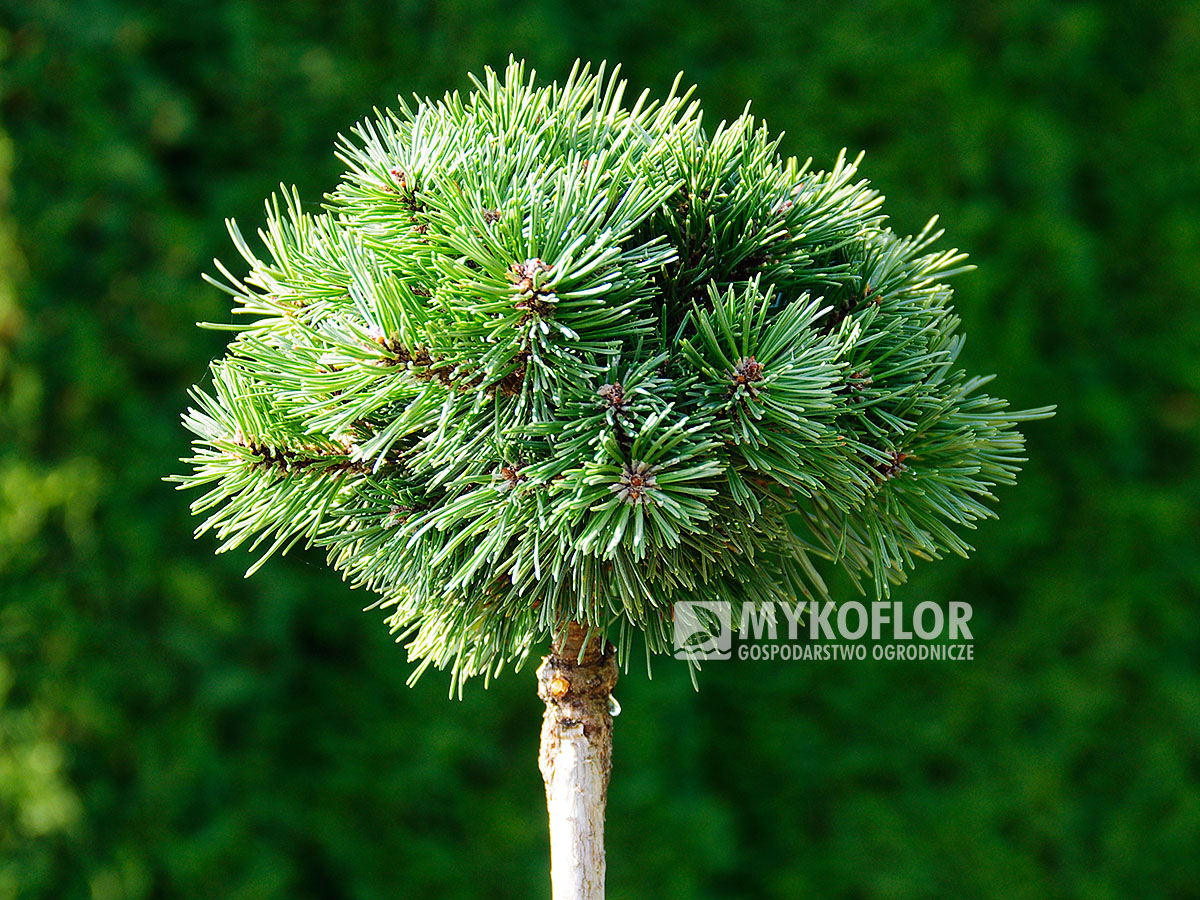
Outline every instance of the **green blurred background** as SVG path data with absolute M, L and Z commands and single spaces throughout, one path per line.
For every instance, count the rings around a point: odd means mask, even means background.
M 912 232 L 935 211 L 980 268 L 957 283 L 969 369 L 1001 373 L 994 390 L 1021 406 L 1059 403 L 1057 418 L 1027 426 L 1031 461 L 1018 487 L 1002 491 L 1001 519 L 980 528 L 974 559 L 923 566 L 896 599 L 974 602 L 975 663 L 723 664 L 707 668 L 698 694 L 674 661 L 623 676 L 609 817 L 609 885 L 611 898 L 1179 898 L 1200 896 L 1200 551 L 1200 5 L 1184 2 L 807 3 L 761 0 L 574 5 L 546 0 L 421 2 L 0 0 L 0 632 L 0 900 L 527 898 L 549 895 L 543 793 L 535 762 L 540 712 L 529 668 L 452 702 L 438 673 L 407 689 L 409 665 L 381 621 L 313 555 L 293 554 L 243 581 L 248 555 L 213 556 L 214 540 L 193 541 L 186 500 L 161 482 L 188 448 L 177 414 L 226 337 L 193 326 L 226 316 L 226 298 L 199 279 L 214 257 L 233 258 L 222 218 L 257 224 L 263 199 L 282 179 L 315 205 L 339 174 L 333 135 L 395 95 L 466 87 L 465 72 L 524 55 L 546 78 L 564 76 L 575 57 L 620 61 L 633 84 L 664 92 L 679 69 L 696 82 L 710 121 L 738 114 L 747 100 L 785 137 L 784 151 L 828 164 L 842 146 L 867 151 L 864 172 L 886 193 L 894 227 Z

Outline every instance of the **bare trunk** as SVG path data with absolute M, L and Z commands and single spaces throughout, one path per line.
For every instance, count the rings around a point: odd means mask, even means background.
M 612 732 L 609 698 L 617 679 L 617 665 L 611 648 L 594 639 L 583 649 L 584 629 L 572 622 L 565 635 L 558 639 L 538 670 L 539 695 L 547 705 L 542 728 L 539 764 L 545 784 L 550 825 L 552 900 L 603 900 L 605 872 L 604 821 L 611 762 Z

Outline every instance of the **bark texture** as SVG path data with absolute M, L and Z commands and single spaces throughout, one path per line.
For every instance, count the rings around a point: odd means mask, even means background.
M 604 821 L 612 753 L 612 721 L 608 701 L 616 682 L 618 670 L 612 647 L 594 639 L 584 648 L 584 629 L 573 622 L 538 668 L 539 695 L 547 705 L 542 728 L 539 763 L 546 789 L 550 828 L 552 900 L 603 900 L 605 874 Z

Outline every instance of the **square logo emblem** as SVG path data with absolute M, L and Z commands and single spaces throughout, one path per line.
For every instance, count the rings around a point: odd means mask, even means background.
M 726 660 L 731 658 L 731 628 L 732 616 L 731 603 L 724 601 L 678 601 L 673 605 L 674 623 L 674 658 L 682 660 Z

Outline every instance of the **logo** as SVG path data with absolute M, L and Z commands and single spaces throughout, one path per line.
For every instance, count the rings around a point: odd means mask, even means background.
M 726 601 L 679 601 L 674 604 L 674 658 L 682 660 L 731 660 L 732 634 L 732 605 Z
M 847 659 L 904 660 L 973 660 L 974 650 L 970 621 L 973 612 L 970 603 L 950 602 L 948 610 L 928 600 L 906 610 L 904 602 L 876 601 L 868 604 L 852 601 L 837 605 L 833 603 L 768 601 L 740 603 L 740 619 L 734 622 L 732 602 L 714 601 L 677 601 L 674 605 L 674 658 L 685 661 L 728 660 L 735 655 L 742 660 L 772 660 L 817 661 Z

